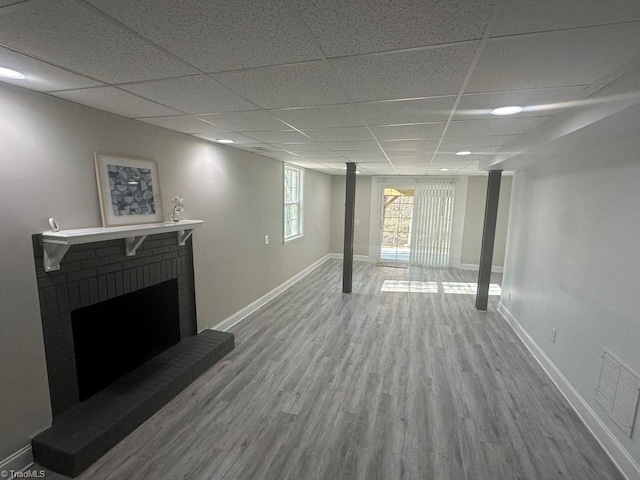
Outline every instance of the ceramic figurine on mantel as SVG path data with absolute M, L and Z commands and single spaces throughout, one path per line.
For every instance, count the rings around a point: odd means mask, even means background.
M 185 202 L 184 197 L 180 195 L 175 195 L 172 200 L 173 207 L 169 216 L 169 220 L 172 222 L 179 222 L 181 215 L 184 210 Z

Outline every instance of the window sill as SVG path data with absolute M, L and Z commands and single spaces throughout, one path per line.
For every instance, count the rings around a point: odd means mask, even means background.
M 287 245 L 294 242 L 298 241 L 304 238 L 304 234 L 300 234 L 300 235 L 295 236 L 284 240 L 283 245 Z

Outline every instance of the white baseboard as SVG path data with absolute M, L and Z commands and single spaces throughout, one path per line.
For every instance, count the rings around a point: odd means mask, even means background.
M 463 264 L 461 263 L 457 268 L 464 270 L 480 271 L 479 270 L 479 265 L 477 264 Z M 500 266 L 492 266 L 491 272 L 495 273 L 503 273 L 504 267 Z
M 16 472 L 25 470 L 33 465 L 34 463 L 31 445 L 27 445 L 0 462 L 0 475 L 2 479 L 7 479 L 16 478 L 12 475 L 10 478 L 8 474 L 12 471 Z
M 323 257 L 274 289 L 225 319 L 210 329 L 226 331 L 238 323 L 275 298 L 331 258 L 333 254 L 328 254 Z
M 370 257 L 365 255 L 354 255 L 354 261 L 366 261 L 366 262 L 370 261 Z M 341 253 L 332 253 L 328 255 L 330 256 L 328 257 L 335 259 L 343 259 L 344 255 Z
M 500 303 L 497 310 L 518 336 L 540 365 L 545 372 L 557 387 L 608 455 L 628 480 L 640 480 L 640 467 L 625 448 L 617 439 L 597 414 L 535 341 L 526 331 L 504 304 Z

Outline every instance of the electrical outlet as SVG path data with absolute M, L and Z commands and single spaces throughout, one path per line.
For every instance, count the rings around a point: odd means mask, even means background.
M 555 328 L 551 328 L 551 332 L 550 337 L 552 343 L 556 343 L 557 331 Z
M 359 219 L 355 219 L 355 225 L 358 226 L 359 226 L 360 223 Z
M 267 245 L 269 244 L 269 237 L 270 236 L 266 235 L 264 237 L 264 244 Z
M 317 228 L 320 228 L 320 224 L 321 225 L 319 220 L 317 223 Z

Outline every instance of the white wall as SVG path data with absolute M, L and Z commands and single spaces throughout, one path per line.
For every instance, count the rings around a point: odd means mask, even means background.
M 360 224 L 354 226 L 354 255 L 369 256 L 370 203 L 371 199 L 372 176 L 357 175 L 356 180 L 355 209 L 355 219 Z M 344 241 L 345 202 L 346 188 L 346 176 L 332 176 L 331 229 L 331 253 L 343 253 Z
M 562 142 L 562 148 L 547 147 L 547 153 L 530 156 L 530 164 L 541 166 L 517 172 L 514 179 L 509 232 L 501 301 L 515 319 L 568 381 L 626 450 L 617 460 L 625 465 L 632 464 L 624 459 L 627 455 L 640 464 L 640 425 L 637 421 L 635 437 L 630 439 L 613 423 L 595 400 L 594 391 L 597 385 L 602 349 L 606 348 L 634 371 L 640 374 L 640 320 L 638 305 L 640 286 L 640 159 L 640 138 L 637 127 L 640 123 L 640 111 L 636 109 L 605 122 L 611 138 L 586 148 L 589 135 L 581 133 Z M 620 133 L 629 126 L 636 126 L 635 134 L 619 137 Z M 551 327 L 558 330 L 555 344 L 550 339 Z M 594 133 L 603 131 L 603 125 L 594 127 Z
M 283 247 L 282 220 L 282 163 L 277 161 L 117 116 L 16 87 L 0 84 L 0 268 L 0 460 L 29 443 L 33 435 L 50 425 L 51 415 L 35 275 L 30 235 L 48 229 L 47 218 L 54 216 L 63 229 L 97 226 L 101 223 L 93 161 L 93 151 L 126 154 L 155 159 L 159 164 L 163 202 L 166 206 L 173 195 L 180 193 L 186 198 L 185 218 L 204 219 L 206 225 L 194 233 L 194 254 L 198 324 L 199 330 L 214 325 L 282 283 L 328 253 L 330 243 L 331 177 L 307 170 L 305 177 L 305 238 Z M 264 234 L 270 235 L 270 245 L 264 245 Z

